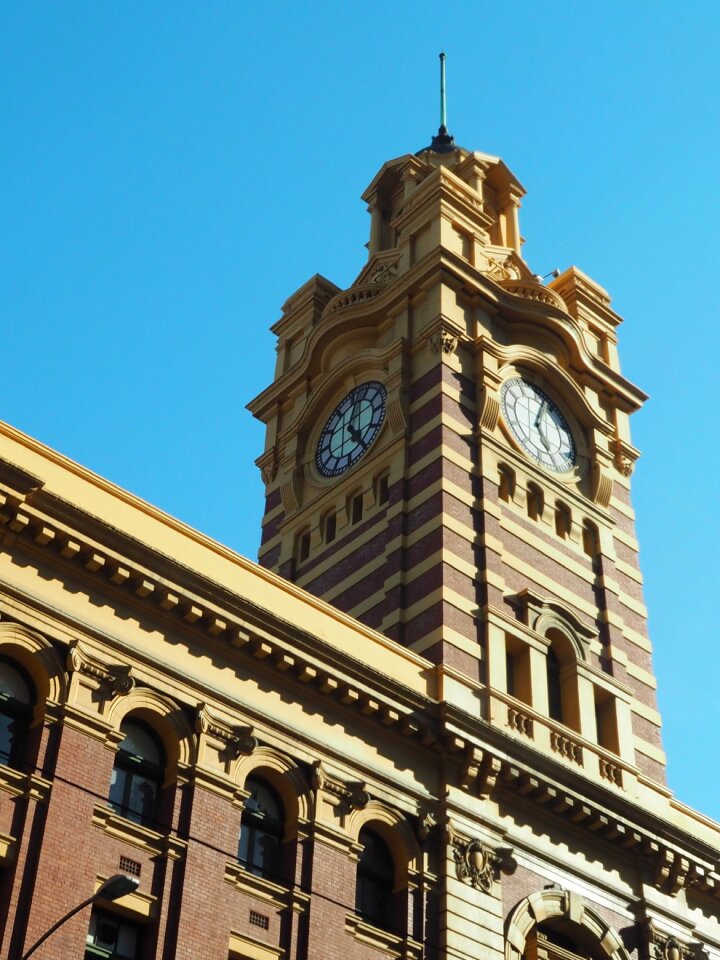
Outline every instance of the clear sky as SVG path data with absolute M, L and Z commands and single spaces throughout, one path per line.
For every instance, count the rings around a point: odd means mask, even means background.
M 720 819 L 718 751 L 720 669 L 714 615 L 718 591 L 718 360 L 720 337 L 714 256 L 720 199 L 717 174 L 720 19 L 716 2 L 637 0 L 599 2 L 431 3 L 262 3 L 168 0 L 118 2 L 6 0 L 0 7 L 2 367 L 0 417 L 253 559 L 258 545 L 263 492 L 254 460 L 263 450 L 263 433 L 244 406 L 273 379 L 274 341 L 268 331 L 287 296 L 317 271 L 346 287 L 364 264 L 369 222 L 360 194 L 384 160 L 425 147 L 438 125 L 437 54 L 448 51 L 448 125 L 461 145 L 501 155 L 529 192 L 520 211 L 526 259 L 538 274 L 575 264 L 608 289 L 626 322 L 619 333 L 624 372 L 652 396 L 634 422 L 634 442 L 645 453 L 634 474 L 634 494 L 671 786 L 682 800 Z

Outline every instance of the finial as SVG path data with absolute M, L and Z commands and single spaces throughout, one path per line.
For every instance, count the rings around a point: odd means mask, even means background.
M 438 131 L 438 135 L 433 137 L 430 149 L 438 153 L 445 153 L 452 152 L 455 148 L 454 137 L 448 134 L 447 127 L 446 90 L 445 70 L 446 56 L 445 52 L 439 53 L 440 65 L 440 126 Z

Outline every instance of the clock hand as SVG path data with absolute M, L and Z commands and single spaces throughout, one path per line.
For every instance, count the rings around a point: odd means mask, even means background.
M 539 429 L 545 413 L 548 407 L 548 400 L 543 400 L 541 404 L 534 422 L 534 425 Z
M 348 432 L 350 436 L 354 443 L 359 444 L 363 449 L 367 449 L 367 444 L 364 440 L 358 428 L 354 427 L 351 423 L 348 427 Z
M 534 424 L 540 437 L 541 442 L 547 451 L 551 453 L 550 448 L 545 432 L 544 425 L 544 416 L 548 407 L 548 401 L 543 399 L 534 422 Z

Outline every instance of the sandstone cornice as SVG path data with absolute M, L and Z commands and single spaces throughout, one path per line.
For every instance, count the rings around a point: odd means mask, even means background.
M 152 619 L 165 619 L 170 629 L 193 633 L 201 646 L 215 641 L 228 646 L 255 665 L 253 669 L 262 673 L 278 671 L 321 696 L 326 696 L 378 723 L 382 727 L 395 729 L 400 735 L 427 743 L 435 739 L 429 714 L 432 700 L 377 672 L 368 683 L 366 665 L 267 610 L 207 582 L 202 594 L 187 590 L 177 582 L 158 577 L 149 565 L 140 567 L 123 556 L 102 548 L 97 541 L 88 541 L 79 528 L 71 530 L 28 504 L 18 505 L 6 513 L 5 525 L 21 526 L 23 546 L 34 553 L 43 551 L 54 565 L 71 569 L 73 575 L 101 581 L 93 588 L 122 595 L 127 601 L 147 607 Z M 114 682 L 116 672 L 110 671 L 76 646 L 72 655 L 75 668 L 85 670 L 100 683 Z M 92 736 L 105 739 L 107 723 L 68 706 L 65 710 L 66 722 L 75 723 Z M 338 612 L 338 617 L 389 649 L 396 645 Z M 396 653 L 422 673 L 431 665 L 402 647 Z M 227 606 L 219 606 L 219 598 L 225 599 Z
M 501 729 L 471 718 L 445 703 L 443 744 L 459 772 L 452 779 L 470 793 L 481 796 L 488 792 L 512 792 L 522 801 L 541 806 L 546 813 L 561 817 L 605 843 L 610 843 L 634 856 L 639 855 L 653 863 L 655 883 L 666 892 L 674 895 L 685 884 L 720 899 L 720 873 L 716 862 L 717 846 L 702 840 L 619 793 L 590 780 L 579 772 L 507 734 Z

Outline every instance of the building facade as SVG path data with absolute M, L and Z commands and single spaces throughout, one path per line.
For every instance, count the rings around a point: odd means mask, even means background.
M 39 958 L 117 957 L 126 960 L 324 960 L 339 953 L 351 960 L 683 960 L 720 958 L 720 827 L 677 801 L 667 787 L 630 496 L 634 450 L 627 423 L 645 396 L 620 373 L 616 334 L 619 320 L 604 289 L 573 266 L 546 284 L 523 261 L 518 213 L 523 187 L 499 158 L 461 148 L 442 129 L 428 149 L 385 163 L 363 196 L 371 215 L 369 259 L 347 291 L 316 275 L 286 301 L 279 323 L 275 381 L 249 407 L 267 425 L 267 447 L 258 461 L 267 490 L 259 567 L 11 428 L 0 429 L 0 957 L 17 960 L 55 921 L 117 872 L 139 877 L 138 890 L 114 903 L 97 902 L 68 921 L 34 955 Z

